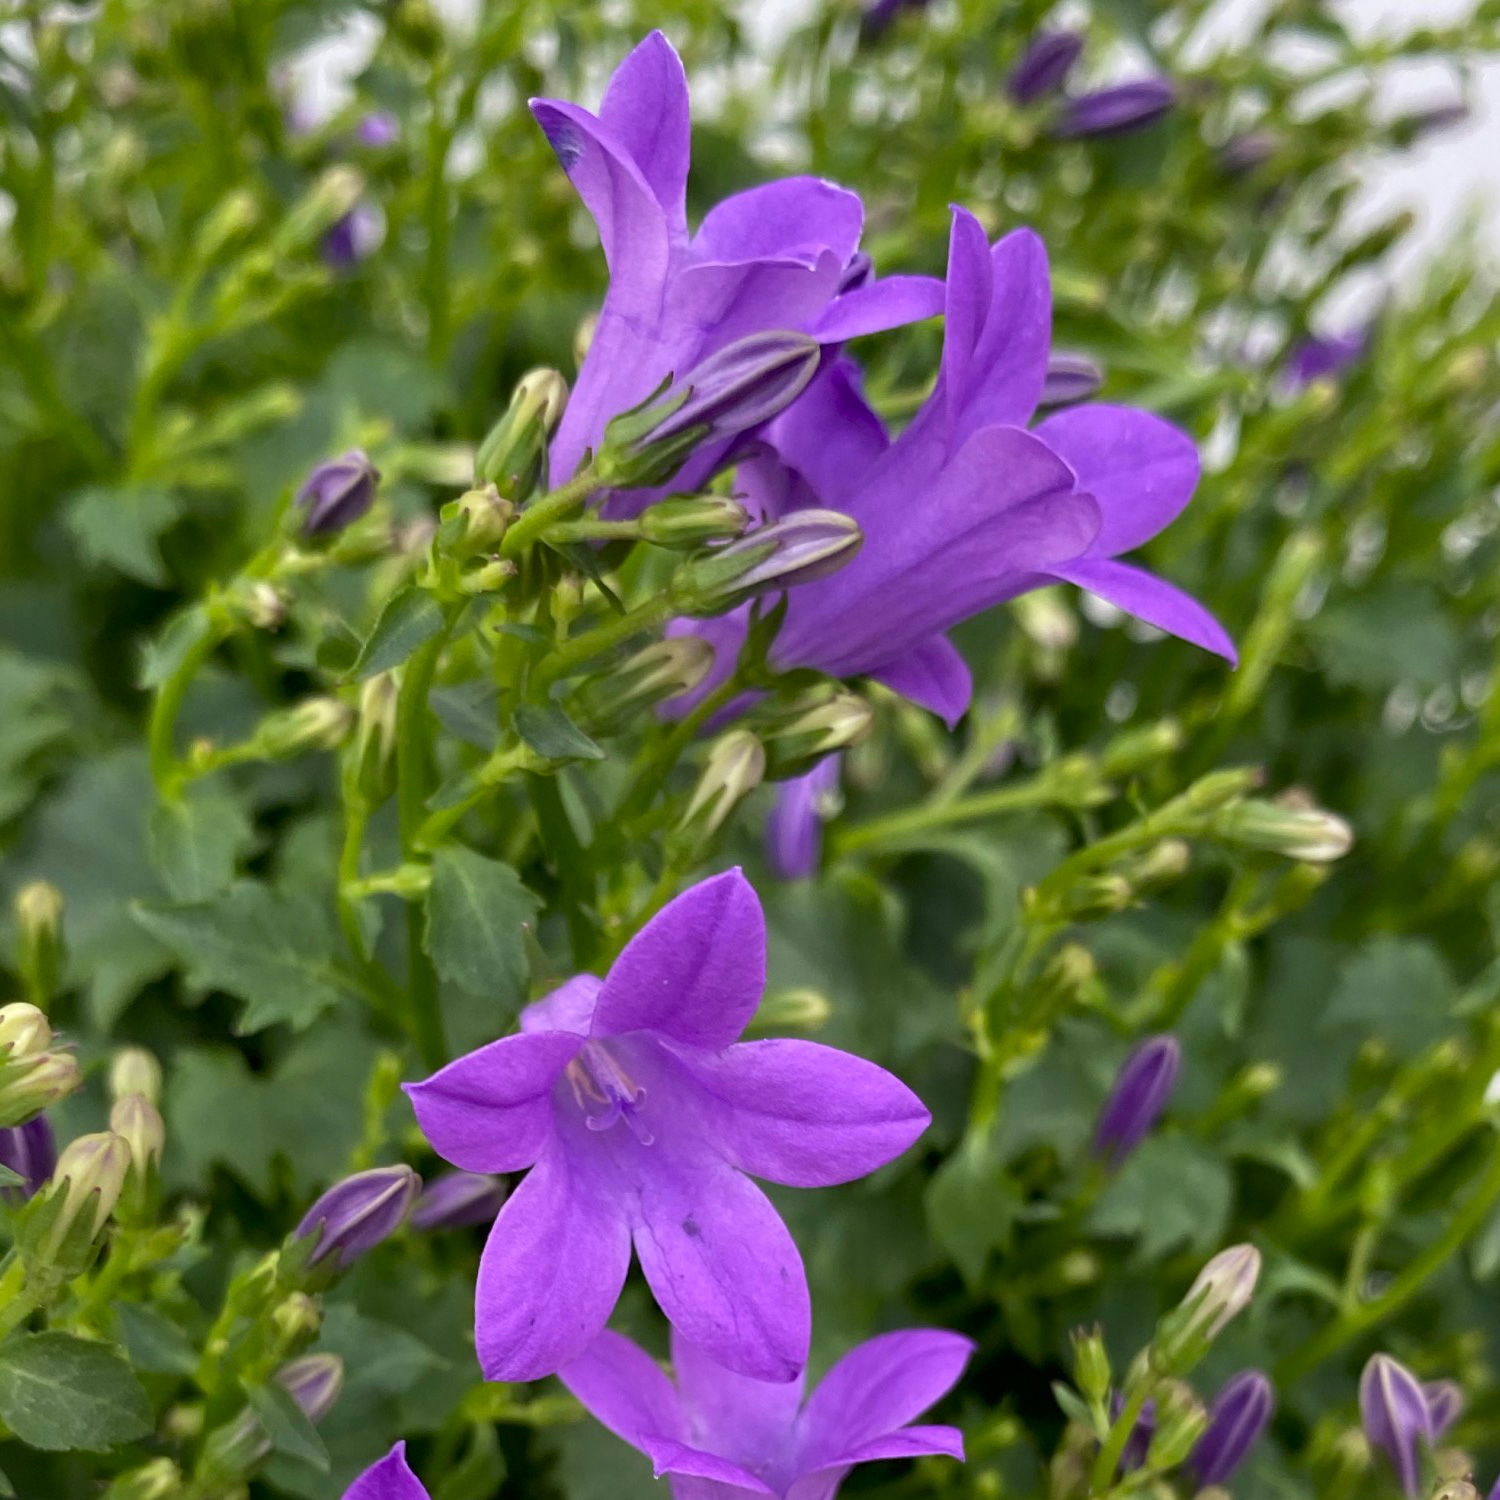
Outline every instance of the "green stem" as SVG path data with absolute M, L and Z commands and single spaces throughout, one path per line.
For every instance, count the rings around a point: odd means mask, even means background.
M 539 664 L 532 682 L 536 690 L 543 690 L 584 663 L 665 622 L 676 611 L 671 593 L 663 593 L 632 610 L 573 638 Z
M 737 671 L 703 698 L 673 726 L 661 742 L 657 750 L 634 776 L 626 792 L 619 801 L 616 822 L 621 822 L 648 806 L 652 795 L 663 786 L 684 750 L 712 717 L 745 689 Z
M 1112 1487 L 1122 1456 L 1151 1392 L 1153 1381 L 1141 1379 L 1127 1398 L 1095 1460 L 1090 1477 L 1090 1495 L 1105 1495 Z
M 591 467 L 586 467 L 567 483 L 528 505 L 510 526 L 500 544 L 499 555 L 504 558 L 512 558 L 539 537 L 548 527 L 566 518 L 569 512 L 582 505 L 599 487 L 599 482 Z
M 166 796 L 175 796 L 181 781 L 181 769 L 177 763 L 174 741 L 176 723 L 184 697 L 195 675 L 222 640 L 222 629 L 211 620 L 205 617 L 199 635 L 169 674 L 158 686 L 151 711 L 148 729 L 149 758 L 153 780 L 159 792 Z

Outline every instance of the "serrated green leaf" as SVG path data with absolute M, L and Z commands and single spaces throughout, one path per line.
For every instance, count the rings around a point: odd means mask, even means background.
M 114 1305 L 121 1341 L 134 1368 L 147 1373 L 187 1375 L 197 1366 L 197 1355 L 186 1334 L 150 1304 L 121 1300 Z
M 245 1394 L 248 1402 L 260 1420 L 274 1451 L 310 1464 L 325 1473 L 330 1465 L 327 1450 L 310 1420 L 285 1388 L 274 1382 L 263 1386 L 245 1386 Z
M 513 868 L 458 845 L 440 848 L 433 861 L 433 880 L 427 896 L 426 944 L 441 977 L 476 995 L 497 996 L 505 1003 L 518 1003 L 524 993 L 528 972 L 523 928 L 535 919 L 538 903 Z
M 233 796 L 195 786 L 182 799 L 159 803 L 152 811 L 150 825 L 152 861 L 170 896 L 176 901 L 193 902 L 209 899 L 222 893 L 234 880 L 237 862 L 249 849 L 254 838 L 248 813 Z
M 150 586 L 166 584 L 166 573 L 158 545 L 159 538 L 178 519 L 181 504 L 165 490 L 148 487 L 88 488 L 74 497 L 65 511 L 65 524 L 87 563 L 112 567 Z
M 364 679 L 401 665 L 421 646 L 440 632 L 444 623 L 443 611 L 431 594 L 415 585 L 407 585 L 388 599 L 369 636 L 364 643 L 352 670 L 353 677 Z
M 605 752 L 560 709 L 553 706 L 523 704 L 517 708 L 514 721 L 517 732 L 522 740 L 539 755 L 549 760 L 560 762 L 604 759 Z
M 1180 1248 L 1206 1253 L 1219 1247 L 1227 1223 L 1233 1195 L 1233 1179 L 1225 1162 L 1190 1140 L 1158 1136 L 1146 1140 L 1130 1157 L 1102 1194 L 1090 1216 L 1090 1227 L 1096 1234 L 1135 1237 L 1138 1257 L 1144 1261 L 1155 1261 Z
M 20 1336 L 0 1345 L 0 1416 L 21 1441 L 36 1449 L 102 1451 L 146 1435 L 152 1425 L 151 1408 L 145 1392 L 126 1361 L 108 1344 L 86 1341 L 59 1331 Z

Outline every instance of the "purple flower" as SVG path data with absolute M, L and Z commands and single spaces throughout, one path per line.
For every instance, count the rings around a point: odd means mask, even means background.
M 364 115 L 355 127 L 355 135 L 360 144 L 375 149 L 389 147 L 399 139 L 400 132 L 398 120 L 390 112 L 377 110 Z
M 603 1425 L 651 1459 L 657 1476 L 670 1475 L 674 1500 L 749 1500 L 750 1496 L 831 1500 L 853 1465 L 871 1460 L 937 1454 L 963 1459 L 962 1435 L 955 1427 L 908 1425 L 954 1386 L 974 1346 L 961 1336 L 931 1329 L 888 1333 L 856 1347 L 835 1364 L 804 1404 L 801 1379 L 770 1384 L 726 1371 L 678 1334 L 672 1340 L 675 1385 L 643 1350 L 622 1335 L 604 1331 L 584 1354 L 558 1372 L 565 1385 Z
M 316 1266 L 329 1261 L 340 1270 L 390 1236 L 402 1224 L 422 1182 L 410 1167 L 400 1165 L 361 1171 L 337 1183 L 314 1202 L 292 1235 L 294 1241 L 313 1240 L 307 1266 Z
M 1422 1389 L 1427 1403 L 1433 1439 L 1438 1439 L 1454 1424 L 1463 1411 L 1465 1400 L 1463 1391 L 1456 1381 L 1449 1380 L 1423 1382 Z
M 383 222 L 378 210 L 367 204 L 358 204 L 337 220 L 325 234 L 322 244 L 322 254 L 325 264 L 335 271 L 346 272 L 368 257 L 380 244 L 383 231 Z
M 296 502 L 305 508 L 303 531 L 310 535 L 326 534 L 343 529 L 366 514 L 374 502 L 381 474 L 361 450 L 356 449 L 318 465 L 309 475 L 297 493 Z
M 1244 175 L 1255 171 L 1273 158 L 1280 146 L 1279 138 L 1268 130 L 1252 130 L 1236 135 L 1226 142 L 1220 152 L 1220 162 L 1226 172 L 1233 176 Z
M 862 15 L 860 30 L 862 41 L 873 42 L 884 34 L 903 11 L 925 9 L 931 0 L 873 0 Z
M 805 1274 L 796 1247 L 772 1205 L 746 1174 L 797 1187 L 854 1181 L 903 1152 L 929 1123 L 926 1108 L 898 1079 L 862 1058 L 799 1039 L 735 1043 L 759 1003 L 765 976 L 765 924 L 759 901 L 735 869 L 690 888 L 664 908 L 626 947 L 604 980 L 579 975 L 522 1014 L 522 1031 L 457 1060 L 423 1083 L 408 1086 L 420 1125 L 438 1153 L 466 1171 L 531 1171 L 500 1211 L 481 1260 L 476 1297 L 476 1340 L 486 1378 L 522 1382 L 551 1373 L 581 1355 L 605 1325 L 626 1277 L 632 1242 L 648 1283 L 672 1324 L 726 1368 L 761 1379 L 790 1381 L 806 1363 L 810 1314 Z
M 1388 1355 L 1378 1353 L 1367 1362 L 1360 1379 L 1359 1400 L 1364 1433 L 1372 1445 L 1381 1449 L 1391 1461 L 1405 1494 L 1414 1499 L 1419 1493 L 1419 1442 L 1432 1442 L 1434 1434 L 1428 1402 L 1422 1386 L 1408 1370 Z
M 766 330 L 796 330 L 828 344 L 934 315 L 941 307 L 941 286 L 930 277 L 894 277 L 840 291 L 855 264 L 864 213 L 857 195 L 811 176 L 778 180 L 733 196 L 714 207 L 690 237 L 685 214 L 685 188 L 689 164 L 689 105 L 685 78 L 678 54 L 658 31 L 631 51 L 612 78 L 597 115 L 567 101 L 532 100 L 533 114 L 597 224 L 611 279 L 592 341 L 551 449 L 551 473 L 558 482 L 573 474 L 587 451 L 598 447 L 609 419 L 640 404 L 671 375 L 681 375 L 736 339 Z M 693 489 L 725 461 L 732 439 L 704 445 L 676 481 L 680 489 Z M 614 504 L 615 513 L 635 513 L 651 495 L 634 489 Z
M 1295 345 L 1288 359 L 1286 374 L 1292 389 L 1301 389 L 1317 380 L 1334 378 L 1348 370 L 1363 358 L 1369 344 L 1369 331 L 1364 329 L 1354 329 L 1341 334 L 1326 336 L 1312 335 Z
M 1165 78 L 1146 78 L 1084 94 L 1069 102 L 1054 128 L 1054 134 L 1061 138 L 1070 138 L 1120 135 L 1144 129 L 1165 115 L 1176 102 L 1177 93 L 1174 85 Z
M 505 1186 L 501 1180 L 491 1175 L 452 1170 L 426 1185 L 412 1210 L 410 1221 L 413 1228 L 430 1231 L 464 1227 L 493 1220 L 505 1199 Z
M 388 1455 L 366 1470 L 358 1477 L 344 1494 L 343 1500 L 430 1500 L 429 1493 L 412 1472 L 405 1459 L 405 1442 L 398 1442 Z
M 781 880 L 796 880 L 810 877 L 816 873 L 820 859 L 822 839 L 821 827 L 837 800 L 842 757 L 834 755 L 827 757 L 802 776 L 782 782 L 777 787 L 776 800 L 766 826 L 766 854 L 774 872 Z
M 768 516 L 813 506 L 842 511 L 856 519 L 865 537 L 859 555 L 832 577 L 793 589 L 770 657 L 782 669 L 808 665 L 840 677 L 868 675 L 954 724 L 967 708 L 972 689 L 968 668 L 945 634 L 960 621 L 1033 589 L 1059 581 L 1073 582 L 1151 624 L 1233 660 L 1235 649 L 1221 626 L 1194 600 L 1152 575 L 1116 559 L 1146 542 L 1175 518 L 1191 496 L 1200 467 L 1189 437 L 1157 417 L 1128 408 L 1090 402 L 1052 414 L 1028 432 L 1048 371 L 1051 312 L 1045 249 L 1031 231 L 1017 230 L 991 248 L 977 220 L 957 209 L 950 250 L 945 336 L 939 380 L 931 397 L 895 442 L 862 397 L 854 364 L 837 358 L 763 434 L 759 452 L 740 464 L 736 480 L 749 508 Z M 732 666 L 744 616 L 708 631 L 720 679 Z
M 1085 40 L 1079 33 L 1065 31 L 1051 31 L 1038 33 L 1028 46 L 1010 77 L 1007 86 L 1012 99 L 1021 104 L 1032 103 L 1062 87 L 1082 52 Z
M 1097 1123 L 1093 1144 L 1093 1154 L 1116 1166 L 1136 1148 L 1153 1127 L 1173 1090 L 1180 1063 L 1180 1046 L 1171 1035 L 1151 1037 L 1131 1052 L 1123 1064 Z
M 1050 354 L 1039 406 L 1045 410 L 1075 404 L 1088 398 L 1096 393 L 1103 381 L 1103 373 L 1095 362 L 1084 355 L 1056 351 Z
M 1199 1487 L 1223 1485 L 1249 1454 L 1269 1421 L 1276 1403 L 1270 1381 L 1260 1371 L 1246 1370 L 1232 1377 L 1220 1388 L 1210 1408 L 1208 1424 L 1189 1459 Z
M 5 1190 L 5 1195 L 14 1202 L 29 1199 L 51 1177 L 57 1161 L 57 1149 L 53 1129 L 44 1115 L 38 1115 L 21 1125 L 0 1130 L 0 1162 L 23 1178 L 22 1183 Z

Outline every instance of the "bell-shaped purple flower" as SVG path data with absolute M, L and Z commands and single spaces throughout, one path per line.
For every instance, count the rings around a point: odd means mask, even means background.
M 412 1472 L 406 1461 L 404 1442 L 398 1442 L 389 1454 L 361 1474 L 345 1492 L 343 1500 L 430 1500 L 429 1493 Z
M 788 1186 L 820 1186 L 855 1180 L 902 1153 L 927 1126 L 928 1111 L 901 1081 L 865 1059 L 803 1040 L 736 1041 L 758 1006 L 765 978 L 765 921 L 756 895 L 738 869 L 697 884 L 671 902 L 629 942 L 604 979 L 580 975 L 522 1013 L 522 1031 L 457 1060 L 408 1092 L 423 1131 L 440 1155 L 465 1170 L 492 1173 L 532 1169 L 501 1210 L 481 1260 L 476 1296 L 476 1342 L 487 1379 L 535 1380 L 578 1358 L 602 1330 L 620 1294 L 633 1246 L 648 1284 L 672 1325 L 726 1368 L 761 1379 L 790 1382 L 807 1360 L 810 1312 L 804 1267 L 783 1222 L 750 1175 Z
M 22 1178 L 22 1182 L 5 1190 L 6 1196 L 12 1201 L 28 1200 L 51 1177 L 57 1162 L 58 1153 L 53 1129 L 44 1115 L 38 1115 L 21 1125 L 0 1130 L 0 1163 L 9 1168 Z
M 329 1265 L 341 1270 L 395 1232 L 403 1223 L 422 1182 L 410 1167 L 399 1165 L 362 1171 L 338 1182 L 315 1201 L 293 1233 L 292 1240 L 313 1242 L 307 1266 Z
M 610 419 L 643 403 L 669 376 L 682 375 L 737 338 L 767 330 L 799 330 L 826 344 L 934 315 L 941 307 L 941 285 L 929 277 L 896 277 L 844 289 L 857 255 L 864 210 L 855 194 L 811 176 L 776 180 L 726 199 L 709 211 L 693 235 L 688 230 L 684 203 L 690 148 L 689 98 L 680 59 L 664 37 L 655 31 L 632 51 L 612 77 L 597 115 L 565 100 L 533 100 L 532 112 L 597 225 L 611 278 L 597 327 L 551 449 L 550 472 L 555 483 L 572 477 L 587 451 L 598 449 Z M 731 440 L 702 445 L 678 478 L 678 488 L 694 489 L 725 462 Z M 653 495 L 634 488 L 611 501 L 612 514 L 635 514 Z
M 1007 88 L 1012 99 L 1019 104 L 1029 104 L 1057 91 L 1063 86 L 1083 51 L 1084 38 L 1076 32 L 1058 30 L 1039 33 L 1029 44 L 1008 81 Z
M 1116 136 L 1145 129 L 1170 111 L 1176 101 L 1177 91 L 1171 81 L 1163 78 L 1144 78 L 1084 94 L 1068 102 L 1052 131 L 1059 138 Z
M 766 856 L 775 874 L 782 880 L 807 879 L 817 872 L 821 853 L 823 823 L 837 803 L 842 756 L 833 755 L 825 758 L 802 776 L 781 782 L 776 789 L 776 800 L 766 825 Z
M 1359 1400 L 1364 1433 L 1371 1444 L 1387 1454 L 1405 1494 L 1415 1500 L 1420 1492 L 1420 1445 L 1433 1441 L 1434 1433 L 1427 1397 L 1420 1382 L 1405 1367 L 1388 1355 L 1378 1353 L 1367 1362 L 1360 1379 Z
M 847 1473 L 859 1462 L 935 1454 L 963 1459 L 962 1434 L 952 1426 L 910 1425 L 955 1385 L 974 1347 L 966 1338 L 934 1329 L 888 1333 L 858 1346 L 838 1361 L 804 1402 L 801 1379 L 771 1384 L 727 1371 L 676 1332 L 672 1338 L 673 1380 L 632 1340 L 604 1331 L 585 1353 L 559 1370 L 560 1379 L 598 1421 L 650 1458 L 657 1476 L 669 1475 L 677 1500 L 742 1500 L 768 1496 L 778 1500 L 832 1500 Z
M 455 1170 L 444 1174 L 425 1186 L 410 1214 L 410 1225 L 417 1230 L 432 1231 L 459 1228 L 492 1221 L 504 1202 L 506 1190 L 503 1181 L 492 1175 Z
M 1259 1371 L 1246 1370 L 1230 1378 L 1219 1390 L 1210 1408 L 1208 1424 L 1188 1461 L 1200 1487 L 1223 1485 L 1245 1459 L 1261 1436 L 1274 1410 L 1274 1391 L 1268 1378 Z
M 1098 1120 L 1093 1141 L 1093 1154 L 1114 1165 L 1121 1163 L 1140 1143 L 1156 1123 L 1174 1087 L 1181 1060 L 1181 1050 L 1177 1040 L 1168 1034 L 1149 1038 L 1130 1053 L 1121 1068 Z
M 323 535 L 343 529 L 366 514 L 374 502 L 381 475 L 363 451 L 355 449 L 318 465 L 308 476 L 296 496 L 297 503 L 304 508 L 303 531 L 310 535 Z

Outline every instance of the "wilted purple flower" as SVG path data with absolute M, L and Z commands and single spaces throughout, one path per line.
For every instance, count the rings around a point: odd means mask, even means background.
M 493 1220 L 505 1199 L 505 1184 L 496 1176 L 455 1170 L 444 1174 L 425 1186 L 412 1211 L 409 1223 L 418 1230 L 431 1231 L 464 1227 Z
M 1028 46 L 1010 77 L 1007 85 L 1011 98 L 1022 105 L 1032 103 L 1062 87 L 1082 52 L 1085 40 L 1079 33 L 1067 31 L 1040 32 Z
M 879 39 L 903 11 L 925 10 L 931 0 L 871 0 L 861 19 L 861 39 L 866 42 L 872 42 Z
M 1144 129 L 1165 115 L 1176 102 L 1177 92 L 1174 85 L 1165 78 L 1146 78 L 1087 93 L 1069 101 L 1053 130 L 1058 137 L 1067 138 L 1120 135 Z
M 781 880 L 807 879 L 816 873 L 821 852 L 822 824 L 829 815 L 830 805 L 837 802 L 842 756 L 827 756 L 803 776 L 781 782 L 777 788 L 775 804 L 766 824 L 766 854 L 773 870 Z
M 1355 365 L 1365 354 L 1369 341 L 1369 332 L 1365 329 L 1354 329 L 1341 334 L 1326 336 L 1310 336 L 1295 345 L 1288 359 L 1287 378 L 1293 389 L 1300 389 L 1317 380 L 1336 377 Z
M 559 1370 L 561 1380 L 599 1422 L 650 1458 L 657 1476 L 669 1475 L 677 1500 L 749 1500 L 753 1496 L 803 1500 L 831 1500 L 853 1465 L 872 1460 L 938 1454 L 963 1459 L 962 1433 L 950 1426 L 909 1425 L 954 1386 L 974 1347 L 968 1339 L 935 1329 L 888 1333 L 858 1346 L 838 1361 L 804 1403 L 801 1378 L 771 1384 L 726 1371 L 677 1333 L 671 1342 L 675 1382 L 638 1346 L 620 1334 L 604 1331 L 585 1353 Z
M 929 1113 L 899 1079 L 862 1058 L 800 1039 L 735 1043 L 760 1001 L 765 971 L 765 922 L 756 895 L 738 869 L 697 884 L 671 902 L 628 944 L 603 981 L 582 974 L 522 1013 L 522 1031 L 459 1059 L 423 1083 L 407 1086 L 421 1127 L 437 1151 L 458 1167 L 481 1172 L 532 1170 L 501 1210 L 483 1254 L 476 1293 L 476 1337 L 481 1366 L 490 1380 L 537 1379 L 580 1357 L 602 1329 L 623 1287 L 633 1244 L 647 1281 L 672 1325 L 724 1367 L 763 1379 L 790 1381 L 806 1362 L 810 1317 L 805 1271 L 785 1224 L 746 1173 L 795 1187 L 852 1181 L 902 1153 L 926 1127 Z
M 1173 1036 L 1163 1035 L 1151 1037 L 1131 1052 L 1122 1066 L 1098 1120 L 1093 1142 L 1095 1155 L 1117 1166 L 1143 1141 L 1161 1113 L 1173 1089 L 1180 1064 L 1181 1048 Z
M 1208 1424 L 1189 1459 L 1199 1487 L 1223 1485 L 1248 1455 L 1269 1422 L 1275 1403 L 1273 1388 L 1267 1377 L 1259 1371 L 1247 1370 L 1233 1376 L 1219 1390 L 1210 1408 Z
M 858 250 L 864 212 L 857 196 L 822 179 L 799 177 L 775 181 L 726 199 L 710 211 L 690 237 L 684 208 L 690 145 L 688 94 L 681 61 L 663 35 L 654 31 L 620 65 L 608 86 L 598 115 L 563 100 L 533 100 L 532 113 L 598 225 L 611 283 L 588 351 L 552 446 L 550 472 L 556 482 L 573 476 L 586 451 L 597 450 L 610 419 L 643 403 L 669 376 L 690 370 L 732 341 L 765 330 L 794 330 L 829 344 L 933 315 L 941 308 L 941 285 L 929 277 L 895 277 L 841 291 Z M 677 481 L 680 488 L 695 489 L 727 459 L 728 443 L 701 446 Z M 612 514 L 635 514 L 652 496 L 634 490 L 613 500 Z
M 1103 373 L 1097 364 L 1085 355 L 1054 351 L 1049 357 L 1043 388 L 1038 404 L 1041 409 L 1051 409 L 1074 404 L 1087 399 L 1096 393 L 1103 381 Z
M 1405 1494 L 1414 1499 L 1420 1492 L 1419 1443 L 1432 1442 L 1434 1434 L 1430 1410 L 1422 1386 L 1406 1368 L 1386 1354 L 1376 1354 L 1366 1363 L 1360 1380 L 1359 1399 L 1364 1433 L 1372 1445 L 1381 1449 L 1391 1461 Z
M 315 1423 L 328 1413 L 337 1400 L 342 1388 L 344 1376 L 344 1361 L 337 1355 L 325 1353 L 307 1355 L 288 1363 L 276 1372 L 275 1379 L 293 1398 L 309 1420 Z
M 395 1232 L 403 1222 L 422 1182 L 410 1167 L 399 1165 L 361 1171 L 335 1184 L 314 1202 L 292 1235 L 295 1241 L 313 1240 L 314 1246 L 306 1264 L 314 1266 L 331 1261 L 340 1271 Z
M 302 529 L 309 535 L 325 534 L 343 529 L 366 514 L 374 502 L 381 475 L 363 451 L 356 449 L 318 465 L 309 475 L 297 493 L 296 500 L 306 510 Z
M 1118 560 L 1169 524 L 1189 500 L 1200 471 L 1196 449 L 1186 434 L 1146 412 L 1092 402 L 1052 414 L 1027 432 L 1047 379 L 1050 336 L 1050 292 L 1045 251 L 1035 234 L 1018 229 L 992 248 L 974 217 L 956 209 L 951 244 L 942 366 L 934 393 L 894 443 L 862 396 L 853 363 L 836 358 L 785 413 L 763 431 L 759 451 L 740 464 L 736 481 L 750 509 L 772 517 L 814 506 L 845 512 L 858 522 L 865 540 L 856 558 L 830 578 L 792 590 L 770 657 L 782 670 L 807 665 L 841 677 L 868 675 L 954 724 L 968 707 L 970 672 L 945 632 L 964 619 L 1050 582 L 1073 582 L 1151 624 L 1233 660 L 1235 649 L 1221 626 L 1196 601 L 1148 573 Z M 746 622 L 738 616 L 703 634 L 715 646 L 718 680 L 731 669 Z
M 365 259 L 378 247 L 382 236 L 383 222 L 378 211 L 368 204 L 357 204 L 336 221 L 323 237 L 322 254 L 324 262 L 335 271 L 348 271 Z
M 361 1474 L 345 1493 L 343 1500 L 430 1500 L 428 1492 L 412 1472 L 405 1460 L 405 1442 L 398 1442 L 389 1454 Z
M 51 1177 L 57 1162 L 57 1149 L 53 1129 L 44 1115 L 38 1115 L 21 1125 L 0 1130 L 0 1162 L 23 1178 L 22 1184 L 5 1189 L 5 1196 L 13 1202 L 29 1199 Z
M 392 146 L 399 138 L 400 130 L 396 117 L 388 111 L 378 110 L 365 114 L 355 126 L 355 137 L 362 145 L 376 149 Z

